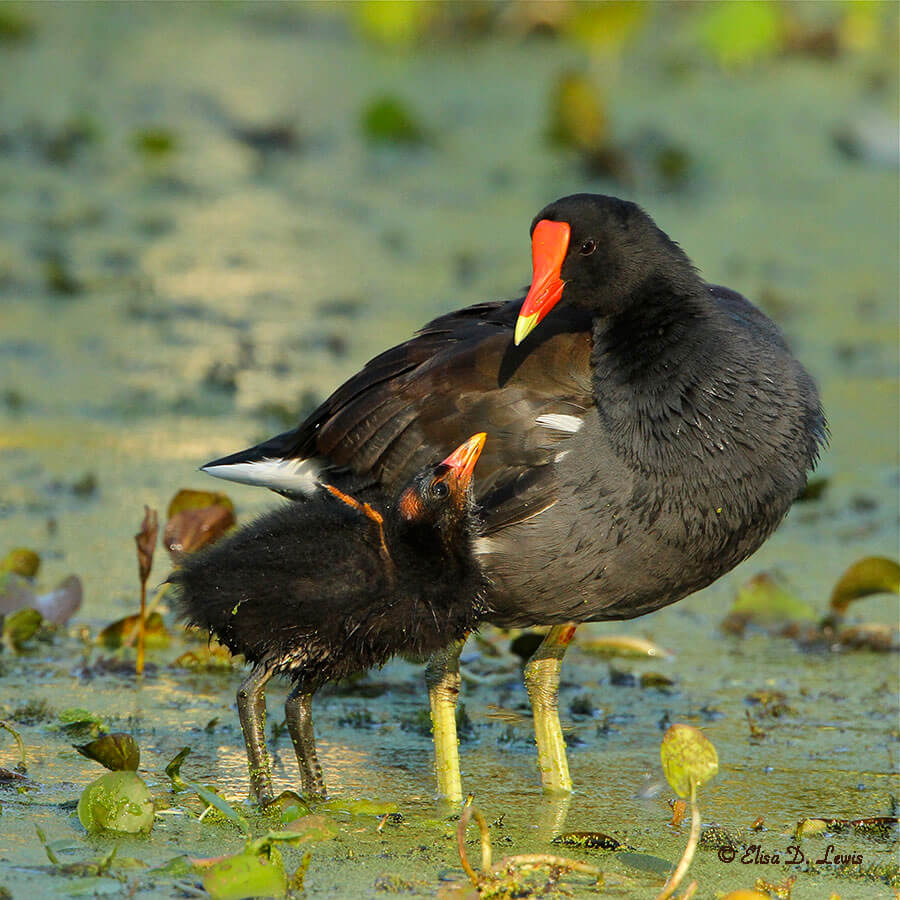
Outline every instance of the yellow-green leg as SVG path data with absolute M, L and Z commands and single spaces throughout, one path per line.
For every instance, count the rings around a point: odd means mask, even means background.
M 540 773 L 544 789 L 553 792 L 572 792 L 572 783 L 569 773 L 565 746 L 558 711 L 558 695 L 561 661 L 575 633 L 576 625 L 566 624 L 552 627 L 525 667 L 524 680 L 532 707 Z
M 455 714 L 461 681 L 458 659 L 466 640 L 460 640 L 433 654 L 426 668 L 426 682 L 429 694 L 434 746 L 438 796 L 452 803 L 461 803 L 462 793 Z

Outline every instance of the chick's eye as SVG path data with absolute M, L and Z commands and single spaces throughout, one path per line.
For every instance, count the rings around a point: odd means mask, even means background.
M 583 242 L 580 248 L 580 253 L 583 255 L 589 255 L 595 251 L 596 247 L 596 242 L 592 239 L 588 239 Z
M 443 481 L 437 481 L 432 484 L 431 489 L 432 496 L 438 499 L 443 499 L 447 497 L 449 493 L 449 486 Z

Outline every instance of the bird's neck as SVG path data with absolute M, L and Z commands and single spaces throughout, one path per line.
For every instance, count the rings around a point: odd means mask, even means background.
M 710 415 L 711 399 L 704 387 L 715 379 L 730 349 L 722 344 L 724 338 L 715 321 L 715 312 L 706 287 L 698 280 L 696 285 L 677 285 L 653 279 L 643 284 L 635 300 L 615 315 L 595 318 L 592 330 L 593 339 L 592 360 L 594 394 L 598 411 L 614 449 L 637 467 L 665 474 L 669 462 L 699 456 L 723 438 L 716 431 L 720 427 Z

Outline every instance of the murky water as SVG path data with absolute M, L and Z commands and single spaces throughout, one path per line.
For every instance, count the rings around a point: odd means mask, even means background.
M 32 791 L 0 790 L 0 881 L 17 897 L 76 891 L 77 881 L 47 874 L 33 825 L 84 854 L 111 844 L 87 839 L 67 803 L 99 773 L 52 724 L 67 706 L 87 707 L 141 742 L 143 774 L 159 797 L 168 797 L 164 766 L 185 743 L 194 748 L 184 772 L 240 799 L 247 780 L 233 699 L 241 674 L 193 674 L 172 666 L 183 641 L 150 653 L 155 669 L 141 682 L 84 668 L 98 657 L 76 635 L 137 609 L 134 535 L 145 503 L 162 510 L 178 487 L 216 488 L 196 466 L 281 430 L 374 354 L 442 310 L 516 292 L 530 277 L 527 224 L 545 202 L 578 189 L 627 194 L 642 203 L 712 279 L 755 297 L 780 323 L 821 386 L 833 436 L 820 470 L 831 478 L 822 499 L 796 507 L 777 535 L 740 569 L 679 605 L 633 623 L 586 627 L 581 634 L 630 632 L 651 637 L 676 655 L 666 662 L 615 661 L 627 676 L 660 671 L 675 681 L 671 690 L 643 689 L 575 646 L 566 659 L 562 705 L 577 793 L 565 803 L 546 800 L 538 787 L 525 693 L 514 666 L 494 686 L 464 685 L 475 738 L 461 745 L 465 785 L 494 826 L 495 855 L 559 850 L 547 842 L 559 831 L 603 830 L 645 854 L 677 860 L 687 831 L 672 829 L 657 747 L 669 720 L 698 723 L 718 748 L 721 772 L 700 795 L 704 820 L 740 832 L 763 817 L 756 844 L 783 853 L 799 818 L 883 816 L 897 792 L 898 678 L 896 656 L 802 651 L 785 639 L 723 637 L 719 627 L 739 585 L 756 571 L 777 570 L 796 593 L 822 611 L 837 575 L 859 556 L 898 552 L 897 169 L 839 153 L 832 135 L 871 119 L 896 125 L 894 47 L 878 46 L 831 61 L 791 56 L 728 75 L 690 53 L 690 16 L 659 13 L 623 55 L 589 56 L 575 42 L 514 36 L 432 42 L 418 51 L 383 50 L 360 39 L 335 8 L 222 5 L 86 5 L 18 7 L 35 26 L 30 41 L 0 44 L 0 551 L 32 546 L 43 554 L 42 586 L 75 571 L 84 580 L 86 603 L 66 635 L 21 656 L 0 655 L 0 715 L 15 722 L 28 746 Z M 316 702 L 320 751 L 332 793 L 397 801 L 405 821 L 376 833 L 374 817 L 347 820 L 338 839 L 315 847 L 306 885 L 310 896 L 375 896 L 378 876 L 395 873 L 426 895 L 460 871 L 450 824 L 431 800 L 430 740 L 408 724 L 424 706 L 421 668 L 399 660 L 368 679 L 380 695 L 325 693 Z M 574 157 L 548 148 L 544 136 L 549 85 L 567 68 L 583 68 L 605 92 L 615 139 L 638 144 L 652 132 L 687 150 L 692 174 L 683 190 L 667 191 L 643 175 L 630 188 L 586 175 Z M 886 897 L 884 882 L 838 879 L 833 870 L 727 863 L 701 848 L 691 869 L 701 896 L 797 874 L 792 897 Z M 177 855 L 208 856 L 239 849 L 236 832 L 168 813 L 147 839 L 120 841 L 120 853 L 157 866 Z M 359 133 L 360 110 L 380 94 L 396 94 L 417 111 L 430 140 L 419 149 L 371 148 Z M 848 834 L 804 840 L 807 859 L 821 859 L 828 844 L 863 856 L 863 868 L 897 861 L 893 843 Z M 600 851 L 570 850 L 608 869 L 614 894 L 652 897 L 661 879 Z M 791 712 L 758 720 L 769 736 L 750 741 L 746 696 L 761 689 L 784 692 Z M 235 132 L 276 125 L 293 129 L 281 149 L 256 150 Z M 276 502 L 262 490 L 229 488 L 243 518 Z M 140 897 L 171 896 L 171 881 L 126 870 Z M 894 599 L 862 600 L 854 616 L 896 623 Z M 293 786 L 292 752 L 284 734 L 276 744 L 276 781 Z M 157 157 L 134 149 L 151 128 L 174 146 Z M 342 724 L 351 710 L 368 710 L 373 723 L 361 729 Z M 22 708 L 46 700 L 50 717 L 29 721 Z M 570 705 L 586 695 L 594 715 L 573 715 Z M 129 886 L 106 878 L 96 890 L 125 893 Z M 88 473 L 97 479 L 95 492 L 72 490 Z M 0 764 L 12 766 L 12 742 L 4 737 Z M 466 659 L 475 672 L 484 662 L 473 644 Z M 269 709 L 276 713 L 285 690 L 272 689 Z M 151 581 L 166 575 L 162 549 Z

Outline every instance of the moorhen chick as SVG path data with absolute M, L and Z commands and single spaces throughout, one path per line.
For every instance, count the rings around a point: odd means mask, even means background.
M 826 438 L 826 426 L 815 383 L 790 351 L 778 327 L 738 292 L 705 282 L 684 252 L 636 204 L 605 195 L 576 194 L 551 203 L 536 216 L 531 228 L 533 280 L 524 300 L 480 304 L 440 316 L 407 341 L 377 356 L 336 391 L 296 429 L 202 467 L 210 474 L 303 497 L 322 479 L 391 488 L 404 482 L 437 448 L 479 428 L 493 435 L 479 468 L 477 499 L 484 511 L 484 532 L 475 545 L 490 581 L 491 621 L 501 625 L 553 625 L 524 672 L 533 711 L 542 779 L 547 789 L 572 790 L 557 709 L 559 666 L 577 622 L 634 618 L 676 601 L 714 581 L 755 551 L 775 529 L 803 488 Z M 458 687 L 458 646 L 433 657 L 428 682 L 436 721 L 449 722 Z M 438 781 L 442 794 L 461 797 L 455 742 L 436 733 L 437 771 L 458 773 Z
M 265 685 L 274 674 L 285 674 L 295 683 L 284 708 L 299 767 L 303 794 L 324 798 L 325 786 L 315 747 L 311 710 L 311 695 L 323 684 L 383 664 L 395 653 L 430 654 L 451 642 L 462 641 L 484 614 L 485 581 L 472 545 L 481 530 L 471 484 L 473 470 L 485 442 L 484 432 L 470 438 L 439 464 L 421 469 L 391 502 L 362 502 L 329 484 L 310 503 L 290 503 L 267 514 L 206 550 L 186 557 L 180 570 L 171 576 L 182 618 L 211 632 L 235 654 L 243 654 L 253 668 L 238 692 L 238 710 L 247 751 L 252 794 L 261 805 L 273 799 L 272 784 L 264 735 Z

